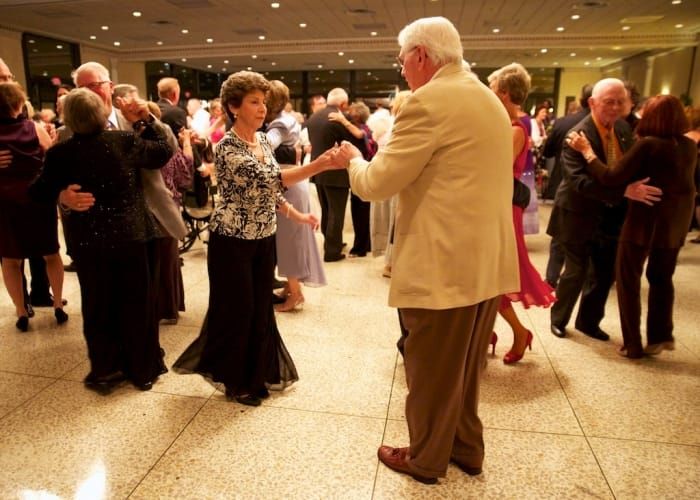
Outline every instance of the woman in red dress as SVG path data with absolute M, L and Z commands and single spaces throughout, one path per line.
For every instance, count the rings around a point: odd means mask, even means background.
M 523 222 L 523 209 L 513 204 L 513 219 L 518 255 L 521 291 L 502 296 L 499 312 L 512 328 L 514 336 L 514 344 L 503 358 L 504 364 L 511 364 L 521 360 L 527 347 L 531 349 L 533 335 L 519 320 L 512 306 L 512 301 L 520 301 L 526 309 L 532 306 L 549 307 L 555 300 L 554 291 L 541 277 L 530 261 L 524 239 Z M 496 71 L 489 76 L 490 87 L 502 102 L 511 119 L 513 130 L 513 177 L 519 179 L 524 170 L 529 146 L 529 137 L 524 127 L 518 118 L 518 111 L 525 100 L 530 88 L 530 77 L 524 67 L 514 62 Z M 497 337 L 494 332 L 491 343 L 495 349 Z

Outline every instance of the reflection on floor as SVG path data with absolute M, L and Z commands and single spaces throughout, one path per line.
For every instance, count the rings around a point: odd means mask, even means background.
M 535 335 L 533 349 L 516 366 L 505 366 L 501 360 L 513 338 L 501 320 L 495 325 L 500 337 L 496 357 L 490 357 L 481 392 L 481 415 L 486 427 L 487 458 L 483 475 L 471 478 L 452 466 L 437 486 L 424 486 L 377 463 L 376 451 L 379 444 L 405 445 L 408 439 L 402 408 L 406 392 L 402 361 L 393 346 L 398 334 L 396 312 L 385 305 L 389 281 L 381 276 L 384 259 L 368 257 L 326 264 L 329 287 L 305 290 L 306 306 L 303 311 L 278 315 L 281 331 L 302 379 L 285 393 L 275 394 L 258 409 L 231 403 L 199 377 L 165 374 L 149 393 L 125 385 L 106 398 L 85 389 L 81 382 L 88 369 L 81 329 L 79 290 L 75 274 L 66 274 L 69 323 L 58 328 L 50 310 L 39 308 L 27 334 L 16 332 L 14 310 L 3 288 L 0 301 L 0 498 L 334 498 L 696 498 L 700 467 L 700 308 L 697 302 L 700 273 L 700 244 L 684 247 L 676 274 L 676 351 L 637 361 L 622 359 L 613 352 L 622 343 L 615 297 L 612 292 L 602 327 L 613 336 L 609 343 L 598 342 L 574 331 L 566 340 L 550 335 L 547 310 L 516 310 Z M 183 257 L 188 309 L 177 325 L 161 327 L 161 339 L 170 364 L 198 332 L 208 299 L 205 248 L 199 243 Z M 545 269 L 549 239 L 542 234 L 527 237 L 536 268 Z M 540 207 L 541 220 L 546 221 L 550 207 Z

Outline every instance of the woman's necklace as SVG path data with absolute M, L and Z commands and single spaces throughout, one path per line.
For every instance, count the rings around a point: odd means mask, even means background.
M 252 142 L 248 141 L 241 136 L 236 130 L 234 126 L 232 129 L 235 135 L 243 142 L 251 148 L 256 149 L 259 145 L 259 141 L 257 135 L 258 134 L 254 134 L 254 141 Z

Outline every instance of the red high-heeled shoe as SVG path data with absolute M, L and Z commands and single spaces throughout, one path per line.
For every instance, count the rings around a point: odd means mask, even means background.
M 513 364 L 517 362 L 523 358 L 526 348 L 531 350 L 531 346 L 533 338 L 532 334 L 528 329 L 527 334 L 527 339 L 525 347 L 522 353 L 519 354 L 514 352 L 512 349 L 506 353 L 503 359 L 504 364 Z
M 495 331 L 491 333 L 490 344 L 492 348 L 492 355 L 495 355 L 495 350 L 498 339 L 498 336 Z

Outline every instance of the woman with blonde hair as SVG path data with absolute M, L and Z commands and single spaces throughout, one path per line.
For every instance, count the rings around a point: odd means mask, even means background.
M 519 292 L 502 295 L 499 312 L 512 329 L 514 337 L 513 345 L 503 358 L 504 364 L 514 364 L 522 358 L 527 347 L 531 349 L 533 335 L 519 320 L 511 302 L 520 301 L 526 309 L 532 306 L 549 307 L 555 300 L 554 291 L 541 277 L 530 261 L 524 239 L 523 220 L 523 208 L 514 204 L 512 208 L 514 229 L 516 238 L 521 288 Z M 524 103 L 530 89 L 530 76 L 522 65 L 514 62 L 492 73 L 488 78 L 491 89 L 499 97 L 511 119 L 513 134 L 513 178 L 519 179 L 525 167 L 529 148 L 528 132 L 518 117 L 519 109 Z M 495 351 L 497 336 L 494 331 L 491 343 Z

